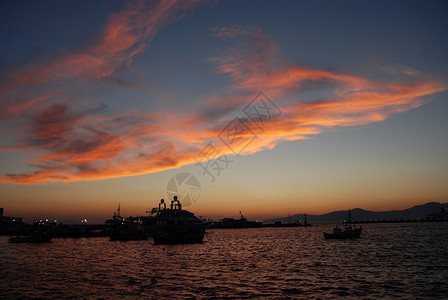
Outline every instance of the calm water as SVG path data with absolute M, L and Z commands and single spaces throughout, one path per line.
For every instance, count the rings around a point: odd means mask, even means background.
M 209 230 L 203 244 L 166 246 L 153 244 L 152 240 L 145 241 L 111 242 L 106 238 L 74 239 L 54 239 L 52 243 L 36 245 L 28 244 L 9 244 L 6 237 L 0 237 L 0 296 L 5 299 L 26 298 L 170 298 L 306 298 L 333 299 L 339 296 L 350 298 L 426 298 L 431 299 L 448 298 L 448 223 L 433 223 L 429 224 L 370 224 L 364 226 L 363 238 L 355 240 L 324 240 L 322 231 L 331 230 L 332 224 L 309 228 L 268 228 L 232 230 Z

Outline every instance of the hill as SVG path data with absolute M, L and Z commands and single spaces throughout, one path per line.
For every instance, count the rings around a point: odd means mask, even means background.
M 407 209 L 402 210 L 382 211 L 378 212 L 365 210 L 360 208 L 351 209 L 352 220 L 382 220 L 405 219 L 424 219 L 428 214 L 439 213 L 442 207 L 448 210 L 448 203 L 430 202 L 422 205 L 417 205 Z M 307 215 L 307 220 L 310 222 L 342 222 L 348 217 L 348 210 L 341 210 L 319 215 Z M 263 221 L 266 223 L 272 223 L 279 219 L 281 222 L 289 222 L 289 218 L 293 222 L 304 220 L 304 214 L 297 214 L 290 217 L 284 217 Z

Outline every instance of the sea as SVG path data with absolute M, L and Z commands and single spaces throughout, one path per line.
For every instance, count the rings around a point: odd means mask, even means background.
M 59 299 L 63 298 L 102 299 L 122 298 L 127 299 L 333 299 L 337 298 L 354 299 L 448 299 L 448 223 L 405 223 L 401 224 L 365 224 L 361 238 L 352 240 L 324 240 L 323 232 L 332 230 L 333 224 L 317 224 L 312 227 L 235 229 L 208 229 L 203 244 L 175 245 L 154 245 L 153 240 L 141 241 L 110 241 L 106 237 L 90 238 L 55 238 L 51 243 L 37 244 L 13 244 L 7 242 L 8 237 L 0 236 L 0 299 Z

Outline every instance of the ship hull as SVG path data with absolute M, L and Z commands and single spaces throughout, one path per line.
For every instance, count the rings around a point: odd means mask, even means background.
M 154 243 L 157 244 L 184 244 L 203 243 L 204 233 L 200 233 L 192 235 L 178 234 L 171 234 L 161 233 L 159 234 L 155 234 L 153 235 Z
M 258 228 L 262 227 L 263 223 L 262 222 L 248 221 L 246 222 L 216 222 L 211 224 L 209 228 L 218 229 L 226 229 L 245 228 Z
M 10 243 L 46 243 L 51 242 L 52 238 L 53 237 L 41 237 L 37 238 L 33 237 L 11 237 L 9 240 Z
M 348 231 L 344 231 L 337 233 L 325 233 L 324 231 L 324 238 L 327 239 L 348 239 L 359 238 L 361 234 L 362 230 L 362 228 L 358 228 L 353 230 Z

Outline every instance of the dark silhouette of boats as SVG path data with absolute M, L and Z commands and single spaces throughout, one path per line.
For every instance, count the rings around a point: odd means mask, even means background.
M 22 236 L 12 237 L 9 240 L 10 243 L 46 243 L 51 242 L 52 238 L 52 236 L 48 233 L 44 231 L 36 231 L 26 236 Z
M 112 218 L 105 221 L 105 229 L 111 241 L 119 240 L 119 241 L 142 240 L 146 240 L 147 238 L 142 225 L 138 218 L 131 217 L 127 218 L 120 216 L 120 205 L 119 205 L 116 213 L 115 211 Z
M 207 226 L 207 223 L 197 217 L 193 213 L 183 209 L 181 204 L 176 195 L 174 197 L 169 208 L 167 209 L 165 201 L 161 199 L 159 207 L 152 210 L 154 215 L 148 219 L 147 227 L 152 234 L 155 244 L 178 244 L 201 243 L 203 240 Z
M 166 204 L 163 198 L 160 202 L 158 206 L 159 207 L 152 208 L 151 210 L 147 210 L 146 213 L 148 213 L 148 216 L 140 216 L 139 218 L 142 223 L 143 227 L 144 230 L 148 237 L 149 236 L 153 236 L 156 228 L 157 221 L 156 217 L 159 213 L 161 211 L 166 209 Z
M 212 228 L 226 229 L 239 228 L 257 228 L 262 227 L 263 223 L 264 222 L 254 221 L 248 221 L 242 214 L 240 210 L 240 219 L 229 218 L 225 218 L 219 221 L 212 222 L 209 227 Z
M 333 230 L 333 233 L 328 233 L 324 232 L 324 238 L 327 239 L 348 239 L 359 238 L 361 234 L 362 230 L 362 226 L 357 228 L 355 227 L 357 226 L 352 226 L 350 209 L 348 212 L 348 222 L 345 222 L 345 226 L 344 229 L 340 229 L 340 228 L 336 226 Z
M 273 223 L 264 224 L 261 226 L 266 227 L 309 227 L 314 226 L 310 223 L 308 223 L 306 214 L 304 214 L 304 220 L 303 224 L 301 221 L 293 222 L 292 223 L 289 217 L 289 223 L 282 223 L 280 219 L 279 219 Z

